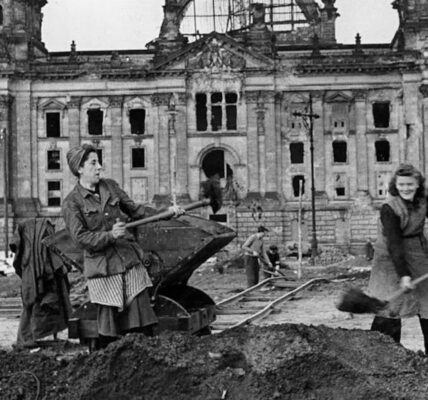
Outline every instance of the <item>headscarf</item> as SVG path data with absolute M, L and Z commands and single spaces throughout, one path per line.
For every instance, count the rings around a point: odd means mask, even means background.
M 69 167 L 71 171 L 75 176 L 79 177 L 78 169 L 82 166 L 82 162 L 87 154 L 92 152 L 96 152 L 96 149 L 90 144 L 84 144 L 73 147 L 68 151 L 66 156 Z

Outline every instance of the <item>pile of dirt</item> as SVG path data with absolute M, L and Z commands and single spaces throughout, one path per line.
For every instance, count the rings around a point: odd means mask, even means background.
M 286 399 L 353 399 L 425 399 L 428 388 L 428 365 L 425 357 L 405 349 L 381 334 L 358 330 L 354 331 L 311 326 L 286 324 L 266 327 L 255 327 L 235 329 L 218 335 L 198 337 L 175 333 L 168 333 L 151 339 L 140 335 L 130 335 L 108 346 L 105 350 L 86 355 L 79 355 L 70 360 L 58 356 L 12 352 L 0 354 L 2 369 L 0 380 L 0 398 L 18 400 L 35 399 L 39 389 L 39 399 L 98 400 L 175 399 L 180 400 L 197 399 L 204 400 L 224 399 L 243 400 Z

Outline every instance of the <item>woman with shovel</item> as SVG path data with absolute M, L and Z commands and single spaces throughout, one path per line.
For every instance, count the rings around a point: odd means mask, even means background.
M 88 289 L 91 302 L 97 304 L 97 315 L 99 339 L 99 347 L 103 347 L 117 337 L 129 332 L 140 332 L 150 335 L 157 320 L 150 303 L 148 288 L 152 286 L 150 278 L 143 264 L 143 252 L 123 221 L 129 218 L 136 219 L 145 217 L 149 209 L 133 202 L 114 180 L 101 178 L 101 169 L 96 150 L 92 145 L 84 144 L 68 150 L 67 159 L 70 170 L 78 179 L 77 184 L 64 200 L 63 211 L 66 226 L 73 240 L 83 248 L 84 258 L 84 272 L 87 279 Z M 180 207 L 172 206 L 169 211 L 177 216 L 185 212 Z
M 381 332 L 392 337 L 396 342 L 400 342 L 401 334 L 401 318 L 418 315 L 423 334 L 426 354 L 428 354 L 428 278 L 415 285 L 411 281 L 428 273 L 428 252 L 427 241 L 424 235 L 424 226 L 427 215 L 427 202 L 425 186 L 425 179 L 415 167 L 409 164 L 402 164 L 394 173 L 389 184 L 389 192 L 386 202 L 381 206 L 377 238 L 372 269 L 369 284 L 369 293 L 373 296 L 383 300 L 394 298 L 375 316 L 370 330 Z M 394 296 L 399 289 L 405 290 L 401 296 Z

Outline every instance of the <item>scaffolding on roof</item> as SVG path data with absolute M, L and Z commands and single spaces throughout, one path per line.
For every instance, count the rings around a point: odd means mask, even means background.
M 309 25 L 309 9 L 312 15 L 314 10 L 309 7 L 312 6 L 317 7 L 316 3 L 312 0 L 197 0 L 190 0 L 184 2 L 181 25 L 181 33 L 187 36 L 191 39 L 210 32 L 215 31 L 222 33 L 244 30 L 248 29 L 251 23 L 251 8 L 253 4 L 259 3 L 265 4 L 265 20 L 268 27 L 275 32 L 287 32 L 294 31 L 297 27 Z

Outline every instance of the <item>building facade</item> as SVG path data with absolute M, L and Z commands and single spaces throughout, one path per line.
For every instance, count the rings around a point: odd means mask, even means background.
M 219 176 L 226 201 L 217 216 L 211 216 L 209 209 L 201 210 L 202 215 L 228 224 L 236 229 L 241 240 L 260 223 L 271 228 L 270 241 L 280 244 L 297 238 L 299 208 L 302 207 L 304 240 L 311 238 L 311 130 L 313 135 L 314 187 L 318 242 L 358 249 L 370 238 L 375 239 L 378 208 L 385 198 L 388 179 L 400 162 L 411 162 L 426 174 L 428 170 L 428 67 L 428 3 L 423 0 L 396 0 L 393 4 L 399 15 L 399 26 L 390 44 L 362 44 L 358 34 L 354 45 L 336 43 L 335 24 L 338 15 L 334 0 L 322 0 L 322 7 L 313 0 L 222 1 L 228 4 L 228 15 L 223 15 L 213 7 L 208 18 L 202 7 L 204 0 L 165 0 L 164 19 L 158 36 L 142 50 L 78 51 L 75 44 L 67 52 L 48 52 L 41 38 L 42 10 L 47 0 L 0 0 L 0 120 L 3 172 L 0 182 L 2 205 L 0 242 L 4 243 L 18 221 L 31 217 L 50 217 L 61 223 L 61 202 L 76 182 L 68 169 L 65 156 L 70 147 L 87 141 L 97 147 L 105 175 L 114 178 L 137 201 L 159 206 L 170 203 L 173 193 L 181 203 L 198 200 L 201 181 L 213 176 Z M 198 24 L 210 28 L 208 33 L 188 27 Z M 297 115 L 310 112 L 318 117 L 313 119 Z

